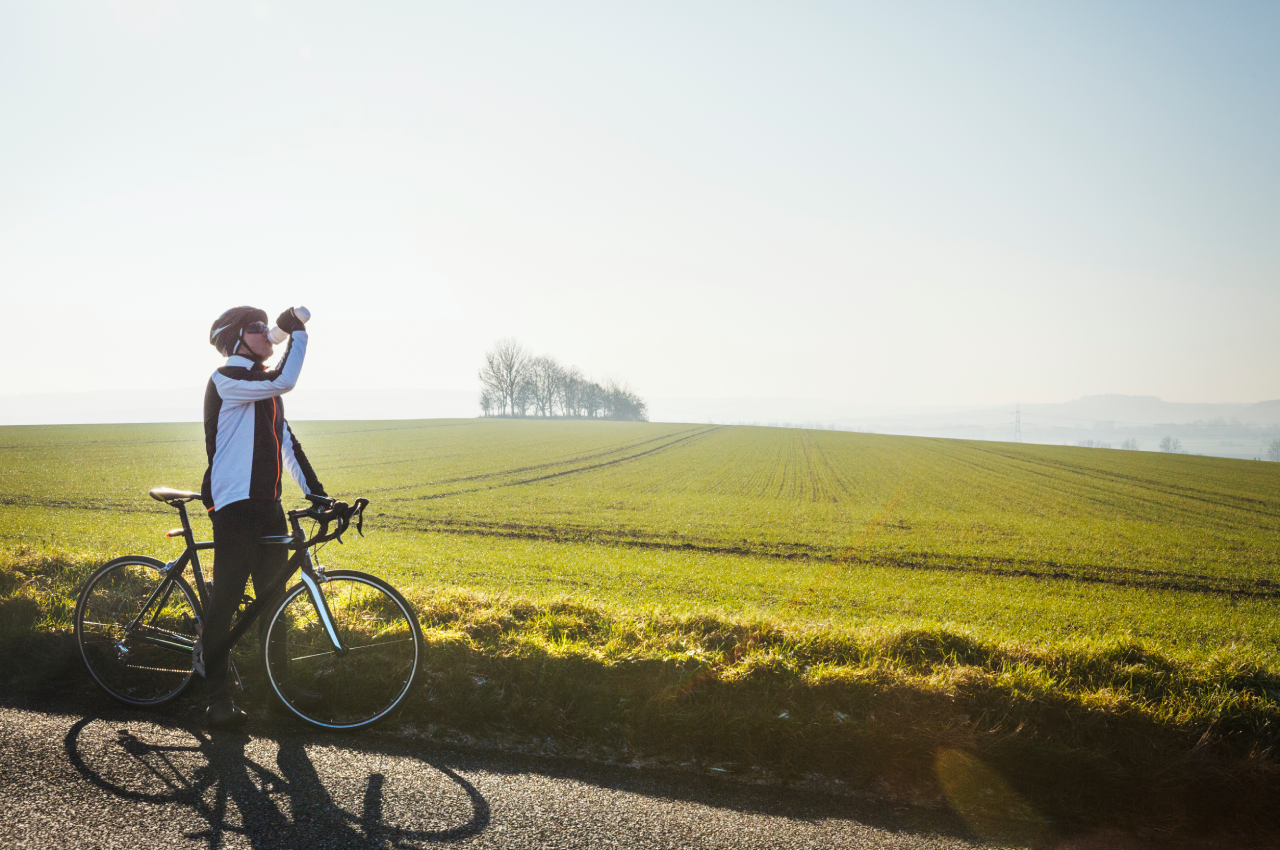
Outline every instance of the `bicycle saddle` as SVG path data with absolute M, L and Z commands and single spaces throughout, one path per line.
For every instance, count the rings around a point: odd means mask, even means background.
M 200 498 L 200 494 L 191 492 L 162 487 L 151 489 L 148 494 L 155 500 L 172 504 L 183 503 Z

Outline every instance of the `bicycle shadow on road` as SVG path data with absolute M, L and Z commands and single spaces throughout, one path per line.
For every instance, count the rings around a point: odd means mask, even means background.
M 89 717 L 72 724 L 63 741 L 69 762 L 88 782 L 126 801 L 164 806 L 154 810 L 158 828 L 178 838 L 203 840 L 210 848 L 222 847 L 231 835 L 254 847 L 306 846 L 317 847 L 411 847 L 459 841 L 481 833 L 490 823 L 490 805 L 475 787 L 447 765 L 392 754 L 359 741 L 311 732 L 256 739 L 239 731 L 212 736 L 190 723 L 132 716 Z
M 0 698 L 11 780 L 0 788 L 14 799 L 45 808 L 44 817 L 6 824 L 28 838 L 40 834 L 46 846 L 96 843 L 104 827 L 144 839 L 134 846 L 202 846 L 421 847 L 466 840 L 535 846 L 542 837 L 586 841 L 605 834 L 620 841 L 648 834 L 658 847 L 671 844 L 660 828 L 682 818 L 692 846 L 742 829 L 814 838 L 808 846 L 857 846 L 857 836 L 871 830 L 901 846 L 965 845 L 976 836 L 962 820 L 946 807 L 913 805 L 901 800 L 831 794 L 818 787 L 756 783 L 695 771 L 598 763 L 564 755 L 540 755 L 430 741 L 411 732 L 329 734 L 258 714 L 245 733 L 212 736 L 204 731 L 202 707 L 185 700 L 147 712 L 121 708 L 90 687 L 64 682 L 61 688 L 43 695 Z M 1148 843 L 1122 834 L 1077 825 L 1047 847 L 1141 847 Z M 49 796 L 41 787 L 78 778 L 89 795 Z M 1201 836 L 1203 846 L 1216 846 L 1212 838 Z
M 68 770 L 125 805 L 122 817 L 140 819 L 158 846 L 187 844 L 193 839 L 210 848 L 229 846 L 420 847 L 461 841 L 493 832 L 533 830 L 551 809 L 577 795 L 602 814 L 616 807 L 647 811 L 660 822 L 671 814 L 664 807 L 694 804 L 711 822 L 742 815 L 820 827 L 825 822 L 894 833 L 906 841 L 966 840 L 972 834 L 949 810 L 858 796 L 834 795 L 815 788 L 761 785 L 703 772 L 596 763 L 567 756 L 537 755 L 443 743 L 395 733 L 325 733 L 259 714 L 245 732 L 210 734 L 203 729 L 203 712 L 185 701 L 146 712 L 120 708 L 92 689 L 23 701 L 22 710 L 66 718 L 57 724 Z M 500 803 L 502 816 L 492 823 L 492 801 Z

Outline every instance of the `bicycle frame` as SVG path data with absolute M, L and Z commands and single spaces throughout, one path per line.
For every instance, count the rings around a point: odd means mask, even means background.
M 186 547 L 180 556 L 164 566 L 164 576 L 138 614 L 125 629 L 126 637 L 179 652 L 192 653 L 196 644 L 184 636 L 155 627 L 154 622 L 167 601 L 176 580 L 190 563 L 196 581 L 198 617 L 202 618 L 209 603 L 209 593 L 197 552 L 214 548 L 214 542 L 196 542 L 184 502 L 175 505 L 179 513 Z M 285 587 L 296 571 L 302 570 L 300 576 L 320 620 L 338 655 L 344 655 L 348 650 L 339 637 L 332 615 L 320 586 L 326 579 L 322 568 L 317 570 L 312 561 L 308 541 L 301 528 L 301 517 L 290 511 L 289 518 L 292 535 L 262 538 L 261 545 L 280 545 L 295 549 L 286 569 L 265 589 L 254 588 L 259 595 L 241 614 L 228 636 L 228 644 L 233 647 L 261 613 L 268 600 L 274 599 Z M 151 616 L 150 622 L 143 622 L 149 611 Z

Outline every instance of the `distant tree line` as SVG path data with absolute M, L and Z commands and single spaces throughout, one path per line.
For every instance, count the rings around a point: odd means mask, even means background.
M 479 401 L 482 417 L 551 417 L 647 421 L 647 403 L 627 385 L 610 380 L 603 385 L 587 378 L 577 366 L 564 367 L 549 355 L 534 357 L 513 338 L 503 338 L 487 353 L 479 374 L 482 387 Z
M 1157 447 L 1159 452 L 1178 454 L 1189 454 L 1188 450 L 1180 439 L 1171 435 L 1166 435 L 1159 442 Z M 1275 462 L 1280 462 L 1280 439 L 1275 439 L 1263 450 L 1268 460 Z M 1094 439 L 1076 441 L 1075 445 L 1081 447 L 1110 449 L 1114 447 L 1110 442 Z M 1140 449 L 1139 441 L 1132 437 L 1124 440 L 1117 447 L 1124 450 L 1136 451 Z M 1206 424 L 1230 424 L 1234 426 L 1243 427 L 1236 420 L 1231 423 L 1223 423 L 1220 419 Z M 1198 426 L 1207 423 L 1194 423 Z M 1228 445 L 1224 440 L 1223 445 Z
M 1077 441 L 1076 445 L 1081 447 L 1110 449 L 1114 447 L 1110 442 L 1093 439 Z M 1134 451 L 1138 451 L 1140 447 L 1138 440 L 1135 438 L 1128 438 L 1119 444 L 1118 448 L 1122 450 Z
M 1158 450 L 1165 453 L 1184 454 L 1188 453 L 1181 440 L 1171 435 L 1167 435 L 1159 441 Z M 1280 439 L 1275 439 L 1266 448 L 1266 454 L 1269 460 L 1280 463 Z M 1077 441 L 1076 445 L 1081 447 L 1110 449 L 1113 445 L 1109 442 L 1093 439 Z M 1135 438 L 1128 438 L 1119 444 L 1119 449 L 1139 451 L 1139 441 Z

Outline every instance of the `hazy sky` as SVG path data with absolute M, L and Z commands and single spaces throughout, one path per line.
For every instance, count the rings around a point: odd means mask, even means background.
M 0 2 L 0 265 L 7 346 L 26 366 L 4 370 L 0 394 L 201 386 L 220 359 L 206 341 L 210 323 L 226 307 L 247 302 L 275 312 L 299 302 L 314 311 L 313 340 L 299 392 L 350 385 L 476 391 L 482 351 L 507 334 L 599 377 L 618 376 L 652 397 L 805 397 L 880 404 L 1054 402 L 1094 393 L 1151 394 L 1178 401 L 1256 401 L 1280 396 L 1280 3 L 991 3 L 334 3 Z

